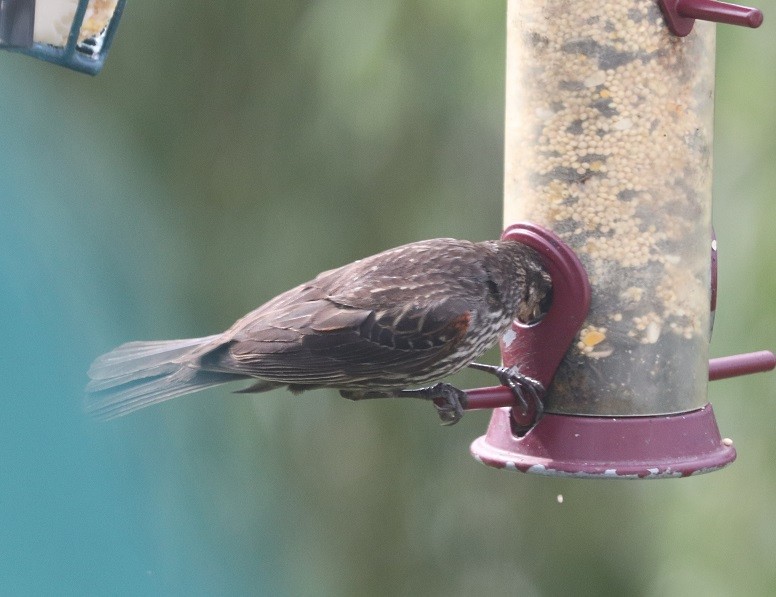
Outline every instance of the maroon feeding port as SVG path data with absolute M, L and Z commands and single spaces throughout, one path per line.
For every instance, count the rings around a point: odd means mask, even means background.
M 715 0 L 657 0 L 665 17 L 668 28 L 676 36 L 687 36 L 692 29 L 696 19 L 754 28 L 759 27 L 763 21 L 763 14 L 759 9 L 722 2 Z
M 473 456 L 489 466 L 538 474 L 604 478 L 658 478 L 684 476 L 720 469 L 737 456 L 730 440 L 721 438 L 707 394 L 707 381 L 773 369 L 776 357 L 767 351 L 709 360 L 708 349 L 716 297 L 716 240 L 711 229 L 711 177 L 715 28 L 708 20 L 756 27 L 763 21 L 760 11 L 708 0 L 638 0 L 604 4 L 592 15 L 588 3 L 570 3 L 557 0 L 509 0 L 508 15 L 504 221 L 509 224 L 503 236 L 530 245 L 540 253 L 553 280 L 553 302 L 543 319 L 530 326 L 515 322 L 502 341 L 502 361 L 544 385 L 544 415 L 525 409 L 506 387 L 469 389 L 469 409 L 494 408 L 488 431 L 471 445 Z

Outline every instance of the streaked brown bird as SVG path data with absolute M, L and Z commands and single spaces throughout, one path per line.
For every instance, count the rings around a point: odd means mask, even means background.
M 466 403 L 466 393 L 447 383 L 428 384 L 470 366 L 492 372 L 514 388 L 527 380 L 516 371 L 472 362 L 497 342 L 515 318 L 526 323 L 540 317 L 551 297 L 551 282 L 534 250 L 513 241 L 474 242 L 443 238 L 407 244 L 323 273 L 313 280 L 283 293 L 240 319 L 222 334 L 192 339 L 127 343 L 96 359 L 90 369 L 86 409 L 100 418 L 113 418 L 156 403 L 227 382 L 250 379 L 255 382 L 238 393 L 261 392 L 283 386 L 296 393 L 315 388 L 336 388 L 345 398 L 415 397 L 433 400 L 444 425 L 459 421 Z

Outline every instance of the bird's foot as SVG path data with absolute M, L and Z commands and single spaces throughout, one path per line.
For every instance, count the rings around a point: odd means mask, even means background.
M 464 391 L 446 383 L 438 383 L 433 386 L 395 391 L 374 391 L 340 390 L 341 396 L 351 400 L 358 400 L 380 398 L 418 398 L 433 401 L 442 425 L 448 426 L 457 423 L 462 418 L 467 402 L 467 395 Z
M 431 386 L 417 389 L 403 390 L 399 392 L 399 396 L 413 397 L 425 399 L 433 401 L 442 425 L 449 426 L 454 424 L 461 420 L 465 408 L 467 404 L 467 396 L 464 391 L 449 384 L 445 383 L 438 383 Z
M 442 425 L 449 426 L 454 424 L 461 420 L 468 400 L 465 391 L 446 383 L 438 383 L 429 388 L 436 409 Z
M 533 407 L 535 413 L 533 418 L 534 422 L 539 420 L 544 412 L 544 405 L 543 400 L 546 390 L 541 382 L 521 373 L 516 366 L 508 367 L 475 363 L 471 363 L 469 367 L 490 373 L 496 376 L 502 384 L 510 389 L 517 400 L 523 412 L 530 413 Z M 531 404 L 526 396 L 530 395 Z

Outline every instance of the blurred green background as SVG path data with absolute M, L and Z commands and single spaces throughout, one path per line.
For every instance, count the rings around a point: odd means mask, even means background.
M 467 447 L 487 427 L 488 413 L 471 413 L 455 428 L 441 428 L 428 405 L 385 401 L 355 404 L 321 390 L 295 398 L 280 391 L 248 399 L 218 388 L 105 424 L 86 419 L 80 406 L 90 360 L 126 340 L 197 336 L 216 333 L 265 300 L 323 270 L 404 242 L 437 236 L 494 238 L 501 228 L 505 4 L 491 1 L 375 0 L 168 2 L 130 0 L 104 71 L 95 79 L 12 53 L 0 52 L 0 361 L 5 409 L 0 425 L 0 580 L 4 595 L 149 595 L 771 595 L 776 593 L 775 374 L 715 382 L 710 391 L 722 433 L 735 439 L 739 460 L 725 471 L 690 479 L 639 483 L 562 480 L 495 471 L 473 461 Z M 716 355 L 776 347 L 776 166 L 776 0 L 761 0 L 766 20 L 760 31 L 719 27 L 715 165 L 715 219 L 720 248 L 720 294 L 712 352 Z M 464 387 L 492 383 L 474 373 L 456 379 Z

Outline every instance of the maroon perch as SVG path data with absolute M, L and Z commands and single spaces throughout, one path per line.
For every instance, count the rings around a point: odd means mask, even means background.
M 551 282 L 533 249 L 512 241 L 473 242 L 442 238 L 404 245 L 323 273 L 312 280 L 274 298 L 242 318 L 222 334 L 193 339 L 127 343 L 96 359 L 89 370 L 87 410 L 101 418 L 113 418 L 165 400 L 231 381 L 251 380 L 255 383 L 238 392 L 260 392 L 283 386 L 296 393 L 315 388 L 336 388 L 345 398 L 413 397 L 433 399 L 443 424 L 453 424 L 461 418 L 467 397 L 464 391 L 445 383 L 429 384 L 469 366 L 490 371 L 517 391 L 527 381 L 517 371 L 473 363 L 482 353 L 495 344 L 514 319 L 529 322 L 543 314 L 551 297 Z

